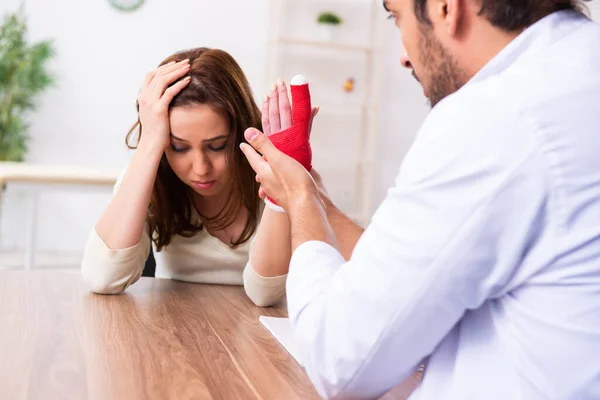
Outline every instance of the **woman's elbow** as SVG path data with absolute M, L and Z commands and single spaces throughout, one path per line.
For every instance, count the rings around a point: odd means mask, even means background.
M 126 285 L 116 281 L 105 274 L 99 272 L 97 268 L 93 268 L 84 261 L 81 268 L 83 281 L 91 291 L 97 294 L 107 295 L 122 294 L 126 287 Z
M 245 290 L 246 294 L 253 304 L 259 307 L 270 307 L 280 302 L 283 298 L 285 294 L 275 293 L 268 293 L 245 286 Z
M 244 289 L 249 299 L 258 307 L 269 307 L 277 304 L 284 298 L 287 275 L 273 276 L 264 276 L 256 272 L 254 268 L 249 262 L 244 269 L 243 276 Z
M 124 287 L 115 285 L 114 283 L 107 280 L 95 278 L 91 278 L 84 276 L 84 281 L 90 290 L 94 293 L 104 295 L 109 295 L 122 294 L 124 290 Z

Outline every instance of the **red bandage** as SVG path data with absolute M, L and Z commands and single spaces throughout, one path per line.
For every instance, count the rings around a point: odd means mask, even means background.
M 312 151 L 309 140 L 309 131 L 312 115 L 312 108 L 309 87 L 303 76 L 298 76 L 293 78 L 290 85 L 292 101 L 292 126 L 285 130 L 275 134 L 271 134 L 269 138 L 276 148 L 297 161 L 309 172 L 312 168 Z M 285 211 L 272 199 L 267 198 L 267 204 L 271 209 L 281 212 Z M 296 80 L 298 84 L 294 84 Z
M 274 145 L 282 152 L 298 161 L 309 172 L 312 168 L 312 152 L 309 140 L 309 129 L 312 115 L 312 111 L 310 93 L 308 83 L 297 85 L 290 85 L 292 101 L 292 126 L 285 130 L 275 134 L 272 134 L 269 138 Z

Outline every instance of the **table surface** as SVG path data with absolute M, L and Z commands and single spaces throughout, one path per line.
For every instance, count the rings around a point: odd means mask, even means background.
M 241 287 L 193 284 L 162 279 L 142 278 L 122 295 L 103 296 L 90 293 L 77 273 L 50 271 L 0 271 L 0 390 L 2 398 L 16 399 L 314 399 L 318 396 L 302 368 L 257 320 L 260 315 L 287 317 L 286 307 L 256 308 L 245 296 Z M 385 400 L 404 399 L 417 381 L 405 384 L 384 396 Z

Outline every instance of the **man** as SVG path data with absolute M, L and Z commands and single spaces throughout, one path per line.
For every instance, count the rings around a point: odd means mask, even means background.
M 253 128 L 245 133 L 249 142 L 268 162 L 248 145 L 241 145 L 266 193 L 289 213 L 294 247 L 287 284 L 289 314 L 309 376 L 321 395 L 332 398 L 376 398 L 425 365 L 424 379 L 413 395 L 417 399 L 600 399 L 600 28 L 578 11 L 580 5 L 570 0 L 387 0 L 385 4 L 400 30 L 407 54 L 402 64 L 413 69 L 433 107 L 404 161 L 396 181 L 346 262 L 338 250 L 338 242 L 348 246 L 348 237 L 335 238 L 330 223 L 342 223 L 339 214 L 320 196 L 314 180 L 297 162 L 276 150 L 266 137 Z

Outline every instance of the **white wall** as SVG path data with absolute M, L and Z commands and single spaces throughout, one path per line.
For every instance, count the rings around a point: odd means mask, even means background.
M 203 0 L 173 0 L 168 2 L 149 0 L 135 13 L 123 13 L 111 8 L 107 0 L 88 2 L 73 0 L 28 0 L 26 5 L 31 39 L 55 38 L 58 53 L 51 66 L 58 78 L 56 87 L 41 96 L 39 109 L 32 117 L 29 161 L 53 164 L 79 164 L 93 166 L 123 167 L 128 157 L 123 143 L 124 135 L 135 118 L 135 97 L 144 74 L 166 56 L 178 49 L 199 46 L 220 47 L 230 52 L 239 62 L 246 73 L 259 99 L 267 91 L 264 80 L 267 45 L 268 0 L 233 0 L 226 2 Z M 400 162 L 427 109 L 418 86 L 399 65 L 401 50 L 399 35 L 390 22 L 386 31 L 390 39 L 385 67 L 381 135 L 384 162 L 377 168 L 374 188 L 376 204 L 382 199 L 388 186 L 392 183 Z M 40 196 L 38 239 L 37 249 L 80 253 L 90 230 L 109 198 L 109 192 L 44 192 Z M 22 192 L 8 188 L 1 226 L 2 248 L 22 248 L 25 241 L 26 197 Z M 5 0 L 0 7 L 0 14 L 16 8 L 21 0 Z
M 423 89 L 407 70 L 400 66 L 400 57 L 404 53 L 399 32 L 392 22 L 385 25 L 386 49 L 383 56 L 383 87 L 381 101 L 380 123 L 381 132 L 376 149 L 377 159 L 380 163 L 375 166 L 373 189 L 373 211 L 386 195 L 388 189 L 393 183 L 398 172 L 401 161 L 411 145 L 418 130 L 430 108 L 423 94 Z
M 268 0 L 232 0 L 225 2 L 206 0 L 149 0 L 135 13 L 123 13 L 111 8 L 107 0 L 89 1 L 67 0 L 27 0 L 26 9 L 29 19 L 30 39 L 55 38 L 58 53 L 51 66 L 58 78 L 57 85 L 42 96 L 39 109 L 32 117 L 30 161 L 57 164 L 121 167 L 127 163 L 127 153 L 123 143 L 124 136 L 135 117 L 135 97 L 144 74 L 169 54 L 179 49 L 200 46 L 218 47 L 229 51 L 238 61 L 246 73 L 258 99 L 264 94 L 267 85 L 264 81 L 267 43 Z M 383 199 L 397 172 L 400 164 L 428 110 L 421 88 L 399 64 L 402 48 L 398 32 L 390 22 L 386 25 L 380 134 L 377 146 L 379 163 L 376 167 L 373 189 L 375 206 Z M 42 192 L 39 210 L 38 249 L 79 253 L 90 230 L 109 198 L 109 193 L 84 193 L 74 192 Z M 25 240 L 26 196 L 9 188 L 3 210 L 0 234 L 2 248 L 23 247 Z M 0 15 L 17 8 L 22 0 L 3 0 L 0 4 Z M 600 19 L 600 0 L 587 4 L 595 17 Z
M 50 66 L 57 76 L 57 85 L 41 97 L 39 110 L 32 116 L 30 153 L 27 160 L 39 163 L 123 167 L 128 159 L 123 137 L 135 119 L 135 97 L 145 73 L 174 51 L 190 47 L 204 46 L 224 48 L 238 60 L 258 94 L 264 94 L 264 69 L 268 11 L 268 0 L 231 0 L 226 2 L 206 0 L 175 0 L 163 1 L 149 0 L 136 12 L 124 13 L 112 8 L 107 0 L 90 1 L 68 0 L 27 0 L 26 5 L 31 40 L 54 37 L 58 54 Z M 109 198 L 107 193 L 58 192 L 51 193 L 44 191 L 41 198 L 38 238 L 38 249 L 80 252 L 90 230 Z M 25 235 L 25 197 L 17 191 L 8 189 L 1 224 L 2 248 L 23 247 Z M 21 0 L 3 0 L 0 4 L 0 15 L 17 8 Z

